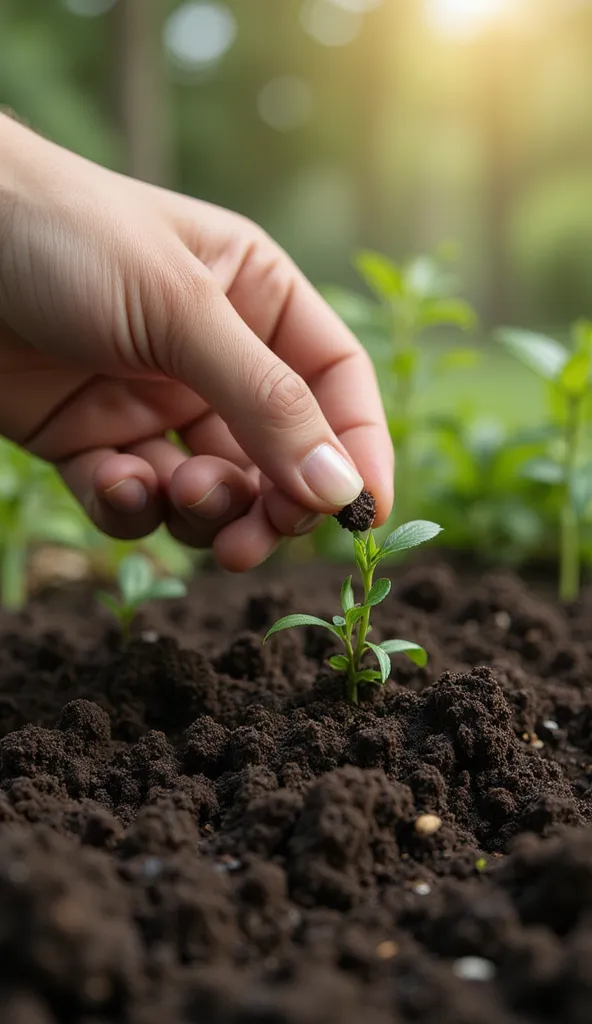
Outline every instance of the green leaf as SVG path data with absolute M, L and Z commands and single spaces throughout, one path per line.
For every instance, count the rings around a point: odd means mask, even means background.
M 403 653 L 418 666 L 423 667 L 427 664 L 428 656 L 424 648 L 415 643 L 399 639 L 383 641 L 379 646 L 387 655 Z
M 148 595 L 149 599 L 157 600 L 160 599 L 171 599 L 184 597 L 187 593 L 187 588 L 184 582 L 178 579 L 171 577 L 166 577 L 155 581 L 152 585 Z
M 357 623 L 363 616 L 366 609 L 366 605 L 358 605 L 346 612 L 346 622 L 348 629 Z
M 279 631 L 296 627 L 311 626 L 318 626 L 327 630 L 342 640 L 339 630 L 332 624 L 312 615 L 304 614 L 291 614 L 280 619 L 273 625 L 267 633 L 263 641 L 264 644 L 270 636 Z
M 122 612 L 122 605 L 117 600 L 117 599 L 107 592 L 99 591 L 96 595 L 97 600 L 113 614 L 118 621 L 120 619 Z
M 148 596 L 154 581 L 154 570 L 150 561 L 141 554 L 131 554 L 122 560 L 118 572 L 118 580 L 125 604 L 132 605 L 138 604 Z
M 345 618 L 339 615 L 335 615 L 332 619 L 334 625 L 340 628 L 345 626 L 346 622 Z
M 476 313 L 468 303 L 461 299 L 427 299 L 422 303 L 418 319 L 420 327 L 425 327 L 443 325 L 455 326 L 464 331 L 468 331 L 474 327 L 477 321 Z
M 586 353 L 592 356 L 592 322 L 586 319 L 580 319 L 573 324 L 572 333 L 574 348 L 577 351 Z
M 403 290 L 403 278 L 399 267 L 385 256 L 373 251 L 363 251 L 358 253 L 354 259 L 354 266 L 371 291 L 383 302 L 390 302 L 401 295 Z
M 344 613 L 354 607 L 355 601 L 352 585 L 352 576 L 350 575 L 343 584 L 341 590 L 341 602 Z
M 356 332 L 372 327 L 377 328 L 383 327 L 384 311 L 373 301 L 354 292 L 335 286 L 322 287 L 321 292 L 325 299 L 343 320 Z
M 361 683 L 371 683 L 382 682 L 382 676 L 380 672 L 374 670 L 366 669 L 357 674 L 357 681 Z
M 391 362 L 391 368 L 396 376 L 405 380 L 411 380 L 418 367 L 420 356 L 420 352 L 414 348 L 406 348 L 405 350 L 395 353 Z
M 384 684 L 387 680 L 391 671 L 391 664 L 389 656 L 382 648 L 367 641 L 365 647 L 373 652 L 376 657 L 379 664 L 381 681 Z
M 403 524 L 390 534 L 386 539 L 380 551 L 381 558 L 412 548 L 432 539 L 438 535 L 443 529 L 437 524 L 429 521 L 418 520 Z
M 349 662 L 347 656 L 343 655 L 333 655 L 328 660 L 329 665 L 336 671 L 347 671 L 349 666 Z
M 554 339 L 529 331 L 511 328 L 503 328 L 496 332 L 496 337 L 509 352 L 544 379 L 551 381 L 557 381 L 569 358 L 569 352 L 561 343 Z
M 541 457 L 527 461 L 521 469 L 521 476 L 532 481 L 552 485 L 561 485 L 564 481 L 564 469 L 560 464 L 549 458 L 545 457 Z
M 367 537 L 366 542 L 366 555 L 368 564 L 369 566 L 377 554 L 379 549 L 376 542 L 373 532 L 370 530 Z
M 372 607 L 382 602 L 388 595 L 391 589 L 391 581 L 385 578 L 382 578 L 375 581 L 371 588 L 365 601 L 366 606 Z
M 473 369 L 480 361 L 480 353 L 473 349 L 465 348 L 458 348 L 446 352 L 441 358 L 436 361 L 435 366 L 437 371 L 443 373 L 456 370 L 460 370 Z
M 592 366 L 592 352 L 580 351 L 574 354 L 567 362 L 562 371 L 559 380 L 560 385 L 571 397 L 581 397 L 586 391 L 589 385 L 590 379 L 590 373 Z
M 366 547 L 363 541 L 358 536 L 354 536 L 353 545 L 354 543 L 354 556 L 357 567 L 361 570 L 365 570 L 366 566 Z
M 570 488 L 570 497 L 578 517 L 586 517 L 592 504 L 592 461 L 580 467 L 576 473 Z

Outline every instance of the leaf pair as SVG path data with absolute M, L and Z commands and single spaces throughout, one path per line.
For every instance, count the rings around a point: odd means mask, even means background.
M 120 624 L 123 631 L 127 631 L 139 607 L 143 604 L 153 600 L 179 598 L 186 595 L 187 589 L 183 581 L 172 577 L 157 578 L 153 564 L 141 554 L 131 554 L 122 560 L 118 569 L 117 580 L 120 597 L 115 597 L 107 592 L 99 592 L 96 598 L 113 614 Z

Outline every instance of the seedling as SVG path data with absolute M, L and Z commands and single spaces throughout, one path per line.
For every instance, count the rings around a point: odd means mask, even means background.
M 152 600 L 177 598 L 185 596 L 187 591 L 186 585 L 180 580 L 174 577 L 156 578 L 152 563 L 140 554 L 131 554 L 122 560 L 118 569 L 117 578 L 119 593 L 118 598 L 106 592 L 98 592 L 97 598 L 112 614 L 118 622 L 125 640 L 129 638 L 132 623 L 140 607 Z
M 285 629 L 302 626 L 318 626 L 330 632 L 343 646 L 345 653 L 331 656 L 328 663 L 335 671 L 346 674 L 346 690 L 348 699 L 354 703 L 358 702 L 359 687 L 366 685 L 384 685 L 390 676 L 391 666 L 390 656 L 401 652 L 422 668 L 427 662 L 427 653 L 419 644 L 401 639 L 393 639 L 374 644 L 367 638 L 371 630 L 370 618 L 372 609 L 387 597 L 391 589 L 391 582 L 385 578 L 374 579 L 374 572 L 382 560 L 430 540 L 440 532 L 440 526 L 430 521 L 413 521 L 400 526 L 388 536 L 382 545 L 378 547 L 371 529 L 364 538 L 359 529 L 354 529 L 363 517 L 358 516 L 355 502 L 339 515 L 342 525 L 353 530 L 354 559 L 360 574 L 363 590 L 362 602 L 356 602 L 352 582 L 352 575 L 348 576 L 341 589 L 342 614 L 333 616 L 332 622 L 307 614 L 294 614 L 283 617 L 274 624 L 264 638 L 264 643 L 275 633 Z M 378 663 L 378 670 L 368 665 L 368 655 Z M 366 500 L 364 491 L 358 502 Z
M 571 601 L 579 595 L 581 574 L 581 525 L 592 504 L 592 461 L 585 457 L 584 433 L 592 422 L 592 322 L 581 320 L 573 325 L 569 347 L 555 339 L 527 331 L 507 328 L 498 332 L 498 338 L 512 354 L 540 376 L 549 385 L 549 400 L 548 455 L 525 463 L 522 472 L 527 478 L 560 489 L 560 569 L 559 592 L 562 600 Z

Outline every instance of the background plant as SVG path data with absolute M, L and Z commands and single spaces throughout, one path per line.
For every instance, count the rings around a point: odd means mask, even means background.
M 562 600 L 570 601 L 579 594 L 582 550 L 582 526 L 590 515 L 592 503 L 592 465 L 590 439 L 592 424 L 592 322 L 580 319 L 572 327 L 569 345 L 547 336 L 513 328 L 500 329 L 497 338 L 514 356 L 532 369 L 547 384 L 548 404 L 548 423 L 542 430 L 547 444 L 545 454 L 525 462 L 521 469 L 522 476 L 557 490 L 559 496 L 560 563 L 559 590 Z
M 384 577 L 374 581 L 374 573 L 380 562 L 434 538 L 441 530 L 440 525 L 427 521 L 414 521 L 402 525 L 388 536 L 381 546 L 377 545 L 371 530 L 364 539 L 357 531 L 353 536 L 354 558 L 362 581 L 363 599 L 356 603 L 352 583 L 352 575 L 347 578 L 341 589 L 341 604 L 343 614 L 335 615 L 331 622 L 306 614 L 293 614 L 283 617 L 274 624 L 264 638 L 264 643 L 276 632 L 294 627 L 317 626 L 326 629 L 338 639 L 346 652 L 330 657 L 329 664 L 335 671 L 346 674 L 347 698 L 357 704 L 359 687 L 365 685 L 385 685 L 391 671 L 390 654 L 403 653 L 418 665 L 424 666 L 428 660 L 425 650 L 417 643 L 401 639 L 391 639 L 375 644 L 367 639 L 371 630 L 370 619 L 372 609 L 387 597 L 391 589 L 391 582 Z M 366 666 L 366 654 L 372 655 L 378 664 L 378 670 Z
M 132 624 L 141 607 L 151 601 L 184 597 L 187 591 L 185 583 L 179 579 L 172 577 L 157 578 L 153 565 L 143 554 L 135 553 L 125 557 L 120 563 L 117 573 L 118 595 L 102 591 L 97 592 L 97 598 L 111 613 L 119 623 L 123 637 L 129 639 Z
M 439 380 L 451 369 L 474 367 L 478 355 L 468 347 L 452 348 L 433 359 L 421 343 L 427 330 L 448 326 L 466 332 L 476 325 L 476 316 L 470 305 L 456 294 L 458 282 L 452 268 L 456 253 L 453 246 L 441 246 L 434 254 L 419 256 L 398 264 L 378 252 L 362 251 L 353 259 L 356 270 L 373 296 L 373 301 L 353 292 L 335 288 L 324 288 L 325 295 L 337 311 L 364 341 L 377 367 L 387 411 L 389 426 L 397 454 L 397 480 L 398 484 L 397 517 L 402 519 L 414 504 L 416 489 L 413 478 L 417 476 L 416 440 L 428 424 L 418 405 L 418 398 L 435 379 Z

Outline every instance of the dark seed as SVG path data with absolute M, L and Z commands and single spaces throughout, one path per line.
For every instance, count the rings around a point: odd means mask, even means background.
M 370 492 L 363 490 L 359 496 L 350 504 L 344 507 L 335 517 L 341 526 L 351 532 L 357 531 L 363 532 L 371 528 L 374 521 L 376 508 L 375 500 Z

